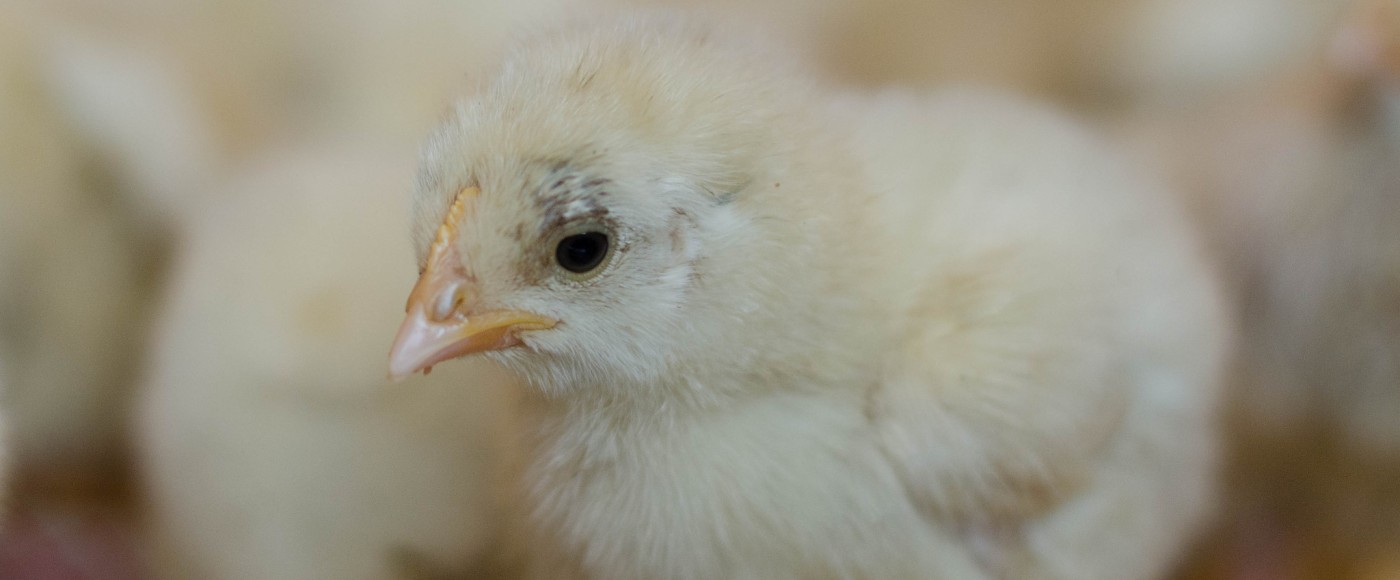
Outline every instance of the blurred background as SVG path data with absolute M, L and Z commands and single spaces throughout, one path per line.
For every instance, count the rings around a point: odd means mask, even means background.
M 1180 566 L 1181 579 L 1400 578 L 1400 0 L 206 0 L 8 0 L 0 5 L 0 391 L 8 499 L 0 542 L 0 578 L 47 580 L 468 578 L 491 545 L 499 465 L 508 463 L 510 379 L 486 365 L 454 364 L 405 385 L 385 386 L 383 360 L 414 274 L 404 226 L 417 142 L 511 34 L 535 21 L 619 5 L 666 4 L 756 26 L 798 48 L 832 84 L 856 90 L 917 89 L 972 83 L 1034 95 L 1100 128 L 1140 168 L 1170 182 L 1194 212 L 1235 298 L 1243 340 L 1231 383 L 1229 489 L 1216 528 Z

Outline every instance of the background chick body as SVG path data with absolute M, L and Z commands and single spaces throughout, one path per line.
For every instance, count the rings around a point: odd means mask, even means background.
M 46 41 L 44 21 L 6 7 L 0 15 L 0 132 L 6 136 L 0 143 L 0 355 L 5 357 L 8 389 L 1 398 L 11 413 L 13 450 L 23 471 L 47 484 L 63 487 L 106 484 L 102 479 L 120 464 L 122 415 L 132 364 L 143 330 L 144 292 L 151 281 L 141 270 L 153 245 L 152 236 L 138 230 L 115 185 L 97 176 L 114 165 L 103 165 L 82 132 L 83 126 L 63 105 L 64 95 L 51 63 L 61 60 Z
M 242 172 L 210 198 L 216 200 L 190 218 L 187 240 L 176 260 L 167 307 L 162 311 L 139 407 L 139 441 L 157 577 L 176 579 L 420 579 L 463 573 L 491 540 L 494 517 L 491 465 L 499 459 L 495 444 L 506 377 L 481 361 L 386 389 L 380 360 L 386 344 L 379 336 L 393 328 L 410 270 L 407 245 L 390 243 L 405 219 L 393 193 L 412 172 L 411 156 L 386 153 L 385 148 L 320 142 L 282 148 Z
M 1367 576 L 1366 567 L 1382 568 L 1374 577 L 1394 576 L 1394 562 L 1382 564 L 1400 541 L 1400 506 L 1395 501 L 1400 455 L 1400 314 L 1394 306 L 1400 293 L 1400 236 L 1394 226 L 1400 215 L 1400 138 L 1395 105 L 1400 97 L 1400 2 L 1357 2 L 1348 12 L 1314 22 L 1295 44 L 1301 56 L 1217 90 L 1217 98 L 1174 109 L 1144 109 L 1129 127 L 1146 158 L 1161 164 L 1183 187 L 1229 274 L 1226 281 L 1239 305 L 1242 339 L 1231 392 L 1232 471 L 1233 494 L 1226 531 L 1241 539 L 1246 566 L 1267 566 L 1286 553 L 1290 565 L 1322 577 Z
M 1158 576 L 1207 514 L 1212 485 L 1218 376 L 1229 336 L 1219 295 L 1185 222 L 1161 191 L 1124 171 L 1093 139 L 1055 116 L 1000 97 L 977 94 L 835 97 L 792 73 L 771 53 L 698 24 L 645 18 L 580 25 L 526 42 L 428 143 L 416 206 L 415 233 L 421 258 L 443 218 L 481 308 L 523 310 L 559 321 L 554 328 L 519 333 L 523 347 L 491 352 L 546 395 L 531 408 L 536 428 L 523 476 L 527 563 L 535 577 L 653 578 L 974 577 L 1148 578 Z M 618 245 L 616 258 L 586 282 L 563 275 L 552 262 L 555 229 L 602 219 Z M 467 185 L 482 192 L 453 202 Z

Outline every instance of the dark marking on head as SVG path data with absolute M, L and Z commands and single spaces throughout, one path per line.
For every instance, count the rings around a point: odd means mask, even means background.
M 612 184 L 611 180 L 586 174 L 567 162 L 562 163 L 556 162 L 550 163 L 543 186 L 536 192 L 535 201 L 540 210 L 542 226 L 545 231 L 559 228 L 568 223 L 583 220 L 605 218 L 609 212 L 603 207 L 600 200 L 608 195 L 607 190 Z
M 543 199 L 540 207 L 541 211 L 543 227 L 545 231 L 558 229 L 569 223 L 592 220 L 601 221 L 609 215 L 608 209 L 600 204 L 596 198 L 587 196 L 550 196 Z

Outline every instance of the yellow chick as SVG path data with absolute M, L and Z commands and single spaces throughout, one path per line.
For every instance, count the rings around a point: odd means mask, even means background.
M 1338 442 L 1373 455 L 1400 457 L 1400 395 L 1395 297 L 1400 294 L 1400 239 L 1392 226 L 1400 210 L 1400 90 L 1400 1 L 1381 0 L 1356 3 L 1344 17 L 1320 21 L 1294 43 L 1305 57 L 1288 60 L 1287 67 L 1256 80 L 1243 79 L 1223 97 L 1191 107 L 1143 111 L 1124 131 L 1146 159 L 1154 159 L 1180 182 L 1232 275 L 1228 281 L 1242 304 L 1241 379 L 1235 407 L 1242 432 L 1273 444 L 1295 439 L 1281 447 L 1281 455 L 1301 459 L 1296 443 L 1317 441 L 1316 426 L 1336 432 Z M 1315 461 L 1305 461 L 1305 470 L 1315 470 Z
M 1391 487 L 1400 471 L 1400 295 L 1400 179 L 1400 0 L 1353 2 L 1344 15 L 1312 21 L 1283 46 L 1298 56 L 1211 90 L 1216 96 L 1188 106 L 1142 109 L 1126 131 L 1142 153 L 1178 179 L 1230 275 L 1226 281 L 1239 305 L 1241 334 L 1228 414 L 1231 435 L 1230 524 L 1222 531 L 1245 540 L 1217 542 L 1236 550 L 1231 559 L 1297 567 L 1314 575 L 1366 577 L 1359 569 L 1389 560 L 1400 544 L 1400 506 Z M 1241 44 L 1255 53 L 1266 47 Z
M 533 394 L 514 541 L 524 575 L 536 578 L 1149 578 L 1161 575 L 1209 512 L 1213 488 L 1217 386 L 1229 335 L 1218 290 L 1180 211 L 1151 184 L 1135 178 L 1090 136 L 1056 116 L 993 94 L 839 95 L 827 92 L 762 44 L 681 18 L 647 16 L 583 23 L 530 38 L 427 141 L 413 207 L 413 233 L 421 274 L 389 358 L 398 378 L 456 357 L 483 351 L 527 380 Z
M 319 144 L 275 149 L 210 196 L 211 204 L 190 216 L 173 272 L 138 406 L 139 450 L 157 578 L 214 580 L 375 580 L 453 577 L 470 569 L 496 535 L 493 484 L 507 375 L 485 364 L 450 369 L 391 392 L 384 389 L 382 335 L 392 332 L 411 271 L 408 243 L 389 243 L 406 218 L 394 192 L 412 172 L 412 158 L 384 153 L 382 148 Z
M 1317 259 L 1318 267 L 1290 276 L 1285 274 L 1267 280 L 1276 292 L 1293 283 L 1293 310 L 1279 317 L 1295 317 L 1294 336 L 1293 353 L 1299 346 L 1319 358 L 1318 373 L 1307 377 L 1321 387 L 1333 418 L 1341 423 L 1344 442 L 1400 470 L 1400 325 L 1400 234 L 1394 222 L 1400 218 L 1400 0 L 1374 0 L 1357 4 L 1331 46 L 1333 66 L 1347 72 L 1338 110 L 1330 117 L 1333 152 L 1316 196 L 1333 199 L 1297 208 L 1312 224 L 1299 230 L 1321 239 L 1280 242 L 1278 252 L 1288 251 L 1293 244 L 1312 246 L 1301 255 Z
M 418 136 L 437 119 L 442 102 L 461 84 L 455 73 L 492 55 L 510 22 L 558 9 L 565 0 L 129 0 L 115 3 L 103 0 L 16 0 L 50 14 L 84 35 L 134 46 L 113 53 L 122 58 L 140 48 L 169 59 L 209 123 L 206 136 L 219 155 L 243 159 L 276 142 L 308 135 L 387 134 L 400 138 Z M 139 110 L 157 105 L 120 98 L 118 104 L 90 103 L 94 107 L 126 107 Z M 162 157 L 177 159 L 187 151 L 161 149 Z M 158 119 L 148 123 L 156 128 L 170 121 Z M 126 79 L 143 71 L 125 69 Z

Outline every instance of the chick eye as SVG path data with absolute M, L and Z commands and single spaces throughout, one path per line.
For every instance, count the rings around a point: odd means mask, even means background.
M 566 236 L 558 243 L 555 254 L 558 265 L 568 271 L 577 274 L 588 273 L 598 268 L 603 262 L 608 253 L 609 247 L 609 239 L 606 234 L 599 232 L 588 232 Z

